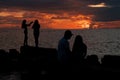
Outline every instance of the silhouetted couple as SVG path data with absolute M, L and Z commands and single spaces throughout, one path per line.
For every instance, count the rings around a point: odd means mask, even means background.
M 34 24 L 33 21 L 28 24 L 27 25 L 27 21 L 25 20 L 23 20 L 22 23 L 22 27 L 24 30 L 24 46 L 28 46 L 28 27 L 31 26 L 32 22 L 33 24 L 32 29 L 33 29 L 33 33 L 35 41 L 35 46 L 38 47 L 38 43 L 39 35 L 40 31 L 39 33 L 40 25 L 39 23 L 37 19 L 36 21 L 35 19 Z
M 58 60 L 61 64 L 66 65 L 68 65 L 70 63 L 71 59 L 72 56 L 72 60 L 73 58 L 75 62 L 78 61 L 76 62 L 80 62 L 80 60 L 84 59 L 87 53 L 87 47 L 85 43 L 83 41 L 82 36 L 78 35 L 76 36 L 74 42 L 73 46 L 72 51 L 70 50 L 69 41 L 68 41 L 72 36 L 73 35 L 71 31 L 70 30 L 66 30 L 64 34 L 64 37 L 59 41 L 58 46 Z

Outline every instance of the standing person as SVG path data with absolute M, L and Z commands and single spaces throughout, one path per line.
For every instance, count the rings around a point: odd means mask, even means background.
M 87 46 L 86 45 L 83 41 L 83 40 L 82 36 L 78 35 L 75 37 L 75 38 L 72 50 L 73 58 L 73 59 L 75 63 L 78 62 L 78 64 L 81 60 L 81 63 L 84 59 L 87 53 Z
M 64 34 L 64 37 L 63 38 L 59 40 L 58 47 L 58 51 L 57 49 L 58 53 L 58 60 L 61 64 L 65 65 L 68 64 L 70 57 L 71 53 L 69 43 L 68 39 L 69 40 L 72 36 L 72 32 L 70 30 L 66 30 Z
M 35 40 L 35 46 L 38 47 L 38 43 L 39 35 L 40 24 L 39 24 L 38 20 L 35 20 L 33 26 L 32 26 L 34 38 Z
M 22 45 L 27 46 L 28 44 L 28 28 L 27 27 L 31 25 L 33 22 L 31 22 L 28 24 L 27 25 L 25 18 L 22 22 L 22 27 L 24 30 L 24 44 Z

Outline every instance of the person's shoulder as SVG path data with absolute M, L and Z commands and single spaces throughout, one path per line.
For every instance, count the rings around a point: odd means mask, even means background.
M 83 45 L 84 47 L 88 47 L 87 46 L 84 42 Z
M 62 43 L 66 43 L 67 42 L 65 38 L 62 38 L 58 41 Z
M 64 41 L 64 38 L 62 38 L 58 41 Z

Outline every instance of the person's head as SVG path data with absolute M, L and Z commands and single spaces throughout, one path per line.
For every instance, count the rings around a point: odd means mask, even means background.
M 83 43 L 83 39 L 81 35 L 77 35 L 75 38 L 75 42 L 78 43 Z
M 24 25 L 26 22 L 25 18 L 22 22 Z
M 64 34 L 64 38 L 68 40 L 69 39 L 71 38 L 73 34 L 72 33 L 70 30 L 66 30 Z
M 38 20 L 34 20 L 36 21 L 33 23 L 37 23 L 38 25 Z

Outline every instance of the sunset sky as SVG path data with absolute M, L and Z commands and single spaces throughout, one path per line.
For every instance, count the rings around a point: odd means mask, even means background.
M 21 27 L 21 23 L 23 19 L 25 19 L 29 22 L 38 19 L 41 25 L 41 28 L 48 29 L 77 29 L 88 28 L 86 29 L 93 28 L 115 28 L 120 27 L 120 0 L 0 0 L 0 28 L 11 27 Z

